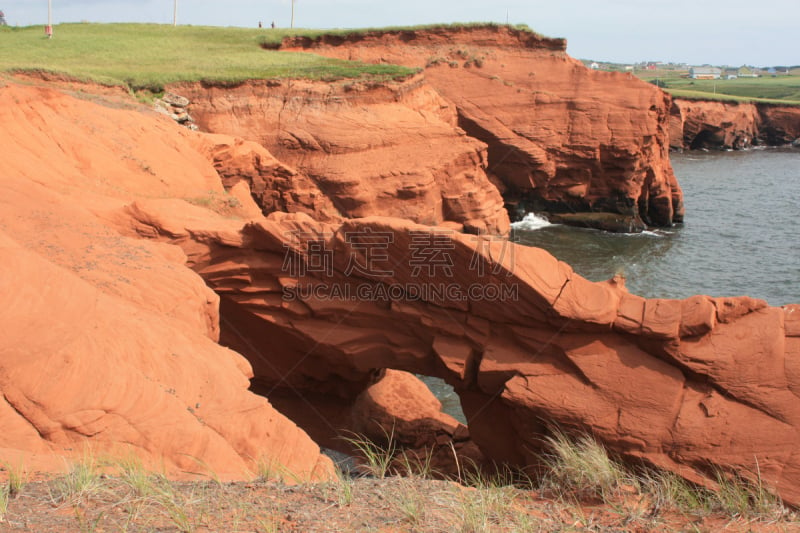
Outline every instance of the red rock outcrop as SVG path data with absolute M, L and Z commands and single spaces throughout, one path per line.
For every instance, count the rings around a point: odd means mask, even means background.
M 388 369 L 380 379 L 361 393 L 355 400 L 350 410 L 352 418 L 352 431 L 356 434 L 365 436 L 372 442 L 385 446 L 398 446 L 403 452 L 406 458 L 399 458 L 398 468 L 426 468 L 439 475 L 458 475 L 457 467 L 459 463 L 468 468 L 485 464 L 485 459 L 471 440 L 467 427 L 451 416 L 442 412 L 442 404 L 421 380 L 409 373 Z M 458 454 L 455 462 L 453 454 Z
M 323 55 L 369 62 L 384 62 L 423 68 L 426 82 L 457 107 L 460 127 L 489 145 L 488 171 L 503 183 L 505 198 L 525 209 L 565 212 L 601 211 L 622 214 L 650 225 L 666 226 L 683 219 L 682 194 L 673 173 L 668 158 L 669 97 L 660 90 L 628 74 L 592 71 L 566 54 L 566 40 L 542 38 L 530 32 L 492 26 L 356 33 L 348 36 L 322 36 L 317 39 L 300 38 L 284 40 L 283 49 L 308 50 Z
M 223 337 L 253 361 L 256 378 L 274 390 L 282 388 L 304 398 L 303 391 L 352 398 L 368 387 L 375 372 L 388 368 L 441 377 L 456 388 L 469 422 L 470 435 L 489 459 L 533 466 L 548 424 L 590 431 L 615 453 L 669 469 L 696 481 L 713 466 L 756 473 L 788 502 L 800 503 L 799 374 L 792 367 L 800 349 L 799 306 L 772 308 L 759 299 L 695 297 L 684 300 L 646 299 L 627 293 L 621 280 L 591 283 L 542 250 L 381 217 L 349 220 L 333 225 L 316 222 L 304 215 L 276 213 L 215 235 L 208 229 L 221 223 L 215 219 L 177 221 L 170 201 L 151 201 L 124 208 L 139 235 L 165 235 L 157 221 L 169 219 L 186 228 L 165 240 L 181 242 L 193 267 L 222 297 Z
M 510 228 L 502 197 L 486 175 L 486 147 L 457 128 L 455 110 L 417 76 L 408 80 L 371 84 L 347 81 L 333 83 L 294 81 L 249 82 L 236 87 L 213 87 L 197 84 L 175 86 L 173 90 L 191 99 L 191 113 L 202 130 L 233 135 L 258 142 L 282 162 L 297 169 L 285 172 L 279 180 L 289 184 L 278 187 L 282 197 L 297 196 L 297 201 L 270 203 L 263 206 L 268 213 L 278 207 L 290 212 L 318 212 L 321 218 L 354 217 L 382 214 L 434 225 L 450 220 L 472 233 L 507 234 Z
M 170 122 L 135 110 L 113 108 L 135 106 L 131 101 L 95 99 L 103 105 L 69 97 L 52 89 L 6 85 L 0 88 L 0 143 L 4 146 L 0 177 L 0 295 L 0 392 L 0 456 L 30 470 L 65 468 L 64 456 L 80 459 L 86 451 L 95 456 L 138 456 L 150 467 L 174 476 L 201 473 L 239 479 L 252 477 L 260 459 L 278 463 L 301 478 L 324 479 L 332 475 L 332 464 L 302 430 L 275 410 L 267 400 L 248 391 L 251 369 L 244 357 L 217 344 L 219 333 L 218 297 L 195 274 L 185 268 L 186 255 L 175 246 L 124 237 L 108 223 L 114 213 L 135 198 L 171 196 L 197 201 L 226 194 L 214 169 L 197 147 L 198 137 Z
M 696 149 L 729 150 L 745 149 L 758 144 L 773 146 L 790 144 L 800 137 L 800 107 L 704 100 L 695 100 L 675 99 L 671 108 L 670 125 L 670 145 L 673 150 Z
M 588 431 L 622 456 L 655 464 L 694 479 L 714 466 L 756 472 L 789 503 L 800 504 L 800 305 L 773 308 L 749 298 L 646 299 L 627 293 L 621 280 L 591 283 L 543 250 L 384 216 L 319 222 L 306 214 L 275 211 L 265 218 L 246 203 L 264 175 L 290 172 L 260 150 L 234 139 L 210 138 L 182 129 L 166 119 L 100 99 L 95 103 L 49 90 L 9 85 L 0 88 L 0 143 L 4 146 L 4 165 L 0 180 L 0 292 L 4 298 L 0 313 L 1 451 L 50 456 L 68 454 L 88 445 L 98 452 L 135 452 L 173 472 L 197 472 L 198 464 L 224 477 L 244 477 L 262 453 L 300 476 L 330 477 L 331 465 L 307 435 L 247 388 L 250 375 L 267 391 L 288 390 L 312 405 L 310 398 L 355 400 L 386 368 L 441 377 L 457 388 L 469 423 L 470 435 L 490 460 L 533 465 L 548 423 Z M 224 160 L 251 172 L 231 185 L 247 193 L 237 197 L 227 192 L 209 157 L 228 180 Z
M 759 104 L 758 107 L 761 118 L 762 125 L 759 134 L 760 140 L 769 145 L 778 146 L 792 143 L 797 146 L 800 136 L 800 107 L 796 106 L 787 106 Z

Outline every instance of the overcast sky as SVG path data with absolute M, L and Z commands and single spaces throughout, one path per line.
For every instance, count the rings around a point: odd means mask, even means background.
M 751 0 L 545 0 L 295 0 L 295 26 L 311 28 L 350 28 L 454 22 L 484 21 L 522 23 L 545 35 L 568 38 L 568 52 L 576 58 L 624 62 L 654 60 L 733 65 L 751 64 L 759 66 L 800 64 L 800 0 L 771 0 L 763 3 Z M 256 27 L 260 19 L 266 28 L 273 19 L 279 27 L 290 26 L 291 0 L 178 0 L 178 24 Z M 54 23 L 87 21 L 94 22 L 172 22 L 174 0 L 52 0 Z M 0 7 L 10 25 L 43 24 L 47 17 L 47 0 L 0 0 Z

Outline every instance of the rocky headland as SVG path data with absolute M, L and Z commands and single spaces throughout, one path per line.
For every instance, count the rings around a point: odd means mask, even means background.
M 800 107 L 771 104 L 729 102 L 704 100 L 688 100 L 675 98 L 670 113 L 670 147 L 674 150 L 737 150 L 750 148 L 756 146 L 779 146 L 793 144 L 800 145 Z
M 450 34 L 381 32 L 348 39 L 286 42 L 284 46 L 424 67 L 422 74 L 394 83 L 250 82 L 227 88 L 190 83 L 170 88 L 190 100 L 187 108 L 201 132 L 192 131 L 123 94 L 66 84 L 5 81 L 0 84 L 0 142 L 4 148 L 0 201 L 0 322 L 0 410 L 2 455 L 35 469 L 56 470 L 83 453 L 134 454 L 172 476 L 212 475 L 245 480 L 265 462 L 300 479 L 330 479 L 335 469 L 318 445 L 333 446 L 342 430 L 379 434 L 392 426 L 404 447 L 454 450 L 468 458 L 533 468 L 551 426 L 590 433 L 618 456 L 669 470 L 703 484 L 714 468 L 754 475 L 792 504 L 800 503 L 800 306 L 776 308 L 750 298 L 645 299 L 627 292 L 623 278 L 591 283 L 542 250 L 506 241 L 510 220 L 503 205 L 620 216 L 623 225 L 669 225 L 682 217 L 681 194 L 668 161 L 670 99 L 656 88 L 628 77 L 590 72 L 564 53 L 564 42 L 506 29 L 469 29 Z M 463 425 L 444 414 L 411 374 L 440 377 L 456 389 L 469 424 Z
M 566 54 L 566 40 L 542 38 L 531 32 L 491 26 L 405 31 L 362 32 L 346 36 L 286 39 L 280 49 L 307 51 L 324 55 L 367 62 L 400 64 L 421 69 L 425 76 L 392 86 L 364 90 L 353 83 L 337 84 L 267 83 L 222 90 L 200 85 L 174 87 L 175 91 L 191 99 L 190 112 L 203 130 L 254 139 L 316 182 L 326 195 L 359 193 L 343 206 L 334 199 L 340 212 L 359 215 L 378 214 L 371 206 L 371 196 L 400 197 L 392 213 L 402 212 L 403 204 L 436 203 L 441 189 L 442 204 L 407 218 L 426 223 L 442 218 L 465 224 L 470 231 L 504 230 L 503 214 L 497 214 L 495 189 L 500 191 L 513 219 L 530 210 L 570 215 L 562 218 L 576 224 L 598 226 L 615 231 L 639 231 L 646 226 L 668 226 L 683 219 L 682 194 L 668 159 L 669 97 L 657 88 L 630 75 L 594 72 Z M 453 193 L 446 177 L 467 172 L 470 179 L 462 197 Z M 385 157 L 388 149 L 398 156 Z M 398 146 L 409 146 L 405 154 Z

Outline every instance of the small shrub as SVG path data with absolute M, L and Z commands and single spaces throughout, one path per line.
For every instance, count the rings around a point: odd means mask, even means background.
M 673 472 L 657 470 L 643 473 L 641 482 L 642 488 L 651 499 L 654 510 L 673 510 L 685 514 L 704 515 L 712 511 L 713 504 L 712 500 L 713 495 L 709 490 L 702 487 L 695 486 Z
M 77 505 L 85 501 L 94 497 L 101 492 L 103 487 L 101 477 L 95 460 L 92 457 L 88 456 L 81 461 L 74 464 L 66 475 L 56 480 L 54 484 L 55 494 L 55 502 L 62 504 L 66 504 Z
M 346 473 L 337 467 L 337 487 L 338 503 L 341 508 L 349 505 L 352 503 L 354 494 L 354 483 L 352 478 Z
M 635 483 L 634 481 L 617 462 L 610 458 L 604 447 L 588 434 L 573 438 L 556 429 L 551 437 L 546 439 L 551 451 L 545 458 L 551 479 L 550 489 L 563 490 L 582 496 L 596 496 L 607 502 L 625 484 Z
M 397 451 L 397 444 L 394 438 L 394 429 L 390 433 L 386 434 L 386 445 L 382 445 L 374 442 L 363 435 L 355 434 L 344 439 L 351 444 L 366 462 L 362 467 L 367 474 L 382 479 L 389 475 L 391 466 Z
M 720 471 L 715 471 L 715 479 L 719 488 L 713 494 L 714 500 L 720 510 L 734 517 L 753 518 L 777 518 L 787 513 L 779 497 L 767 490 L 763 484 L 760 475 L 757 475 L 755 480 L 750 480 L 737 473 L 728 473 Z
M 434 449 L 425 449 L 422 454 L 415 451 L 404 450 L 400 452 L 400 456 L 398 460 L 400 469 L 404 475 L 420 477 L 424 479 L 433 479 L 435 473 L 432 467 Z
M 13 497 L 19 494 L 27 481 L 27 473 L 22 467 L 16 468 L 13 467 L 9 464 L 7 462 L 4 468 L 6 470 L 8 479 L 7 483 L 9 495 Z
M 146 470 L 140 460 L 134 456 L 116 461 L 120 471 L 120 479 L 124 485 L 128 487 L 134 498 L 145 498 L 154 495 L 157 491 L 157 486 L 155 480 L 155 476 Z
M 4 522 L 8 511 L 9 502 L 10 498 L 10 489 L 9 484 L 2 484 L 0 487 L 0 523 Z

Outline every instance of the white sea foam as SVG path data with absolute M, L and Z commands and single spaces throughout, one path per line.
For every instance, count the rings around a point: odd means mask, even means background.
M 512 224 L 512 227 L 516 230 L 534 231 L 545 227 L 554 225 L 545 218 L 534 213 L 527 213 L 523 219 Z
M 645 230 L 641 232 L 641 235 L 645 236 L 656 237 L 664 237 L 666 232 L 656 231 Z

